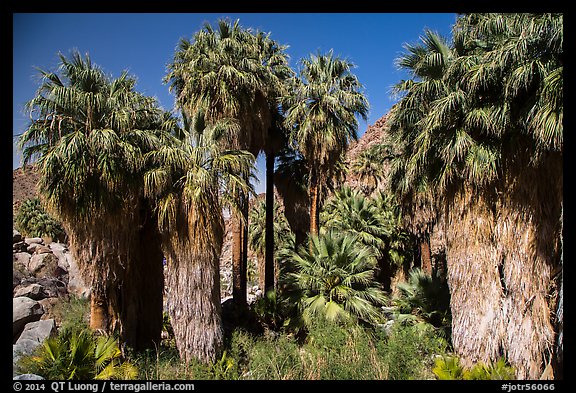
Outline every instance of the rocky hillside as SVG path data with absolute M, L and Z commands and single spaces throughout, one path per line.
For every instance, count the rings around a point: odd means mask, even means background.
M 38 196 L 38 190 L 37 185 L 39 178 L 38 172 L 34 166 L 28 166 L 25 171 L 23 168 L 18 168 L 13 170 L 13 222 L 15 221 L 15 217 L 19 206 L 24 200 Z
M 387 135 L 388 127 L 386 123 L 388 115 L 384 115 L 373 124 L 368 126 L 365 133 L 356 142 L 352 142 L 346 155 L 346 166 L 349 170 L 352 164 L 358 157 L 361 153 L 376 144 L 383 143 Z M 353 171 L 349 171 L 346 178 L 345 183 L 346 184 L 353 188 L 358 188 L 361 182 L 358 176 Z M 386 165 L 385 170 L 388 169 Z

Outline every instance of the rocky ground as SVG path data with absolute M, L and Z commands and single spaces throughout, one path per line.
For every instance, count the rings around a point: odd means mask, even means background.
M 48 337 L 55 332 L 60 322 L 51 311 L 60 298 L 70 294 L 85 298 L 89 296 L 90 290 L 85 284 L 78 267 L 65 244 L 52 242 L 48 239 L 36 238 L 23 238 L 18 231 L 13 230 L 13 365 L 24 354 L 29 354 Z

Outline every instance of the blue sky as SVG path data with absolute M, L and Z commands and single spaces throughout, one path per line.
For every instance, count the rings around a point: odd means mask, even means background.
M 138 78 L 137 91 L 156 97 L 164 109 L 172 110 L 174 99 L 162 81 L 180 38 L 190 38 L 207 22 L 213 24 L 220 18 L 239 19 L 242 26 L 271 33 L 271 38 L 290 47 L 287 51 L 291 59 L 291 65 L 297 69 L 299 59 L 319 51 L 324 53 L 333 48 L 335 54 L 350 60 L 357 66 L 354 71 L 363 85 L 371 107 L 368 122 L 360 121 L 359 134 L 363 134 L 368 126 L 387 113 L 395 101 L 391 93 L 391 87 L 407 75 L 395 66 L 394 61 L 403 51 L 404 43 L 417 43 L 425 29 L 431 29 L 449 38 L 457 14 L 433 13 L 312 13 L 242 13 L 238 14 L 146 13 L 81 13 L 43 14 L 22 13 L 13 15 L 13 138 L 27 127 L 28 117 L 22 110 L 23 104 L 33 97 L 38 86 L 37 67 L 47 70 L 55 70 L 58 62 L 58 53 L 69 54 L 72 49 L 77 49 L 82 53 L 89 53 L 92 61 L 116 78 L 124 68 Z M 20 155 L 13 143 L 13 168 L 20 167 Z M 258 158 L 258 170 L 263 171 L 263 158 Z M 265 188 L 263 183 L 255 186 L 259 193 Z

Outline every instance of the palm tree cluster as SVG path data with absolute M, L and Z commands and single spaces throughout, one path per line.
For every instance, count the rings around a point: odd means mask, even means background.
M 395 88 L 403 97 L 392 111 L 390 123 L 394 139 L 404 150 L 393 166 L 392 185 L 408 210 L 414 214 L 427 209 L 422 227 L 426 233 L 441 216 L 446 223 L 448 274 L 451 293 L 453 345 L 466 363 L 494 361 L 503 355 L 516 367 L 520 378 L 538 378 L 553 356 L 554 328 L 551 323 L 551 311 L 555 306 L 549 299 L 550 288 L 555 286 L 553 274 L 560 261 L 560 231 L 562 196 L 563 18 L 557 14 L 469 14 L 457 18 L 452 43 L 427 30 L 421 44 L 407 47 L 397 64 L 412 74 L 412 79 L 400 82 Z
M 246 301 L 247 208 L 255 157 L 261 150 L 266 153 L 268 161 L 269 191 L 273 185 L 275 155 L 284 148 L 292 137 L 287 133 L 281 104 L 300 80 L 289 66 L 285 49 L 266 34 L 243 28 L 238 22 L 220 20 L 215 28 L 208 24 L 190 40 L 181 40 L 164 80 L 176 95 L 176 105 L 181 114 L 181 121 L 161 109 L 155 100 L 135 91 L 135 79 L 124 72 L 116 79 L 107 75 L 86 56 L 73 52 L 70 59 L 60 54 L 60 68 L 55 72 L 40 71 L 44 81 L 27 107 L 33 121 L 20 138 L 25 164 L 36 160 L 41 172 L 40 189 L 44 205 L 61 221 L 70 238 L 70 246 L 92 286 L 90 322 L 92 329 L 119 334 L 123 341 L 137 349 L 151 346 L 159 340 L 162 323 L 163 256 L 167 261 L 168 309 L 181 357 L 187 361 L 194 358 L 211 363 L 219 356 L 223 344 L 218 271 L 224 231 L 223 208 L 229 208 L 235 219 L 233 256 L 235 300 L 240 305 Z M 333 84 L 330 91 L 356 91 L 359 86 L 349 71 L 351 64 L 329 54 L 306 62 L 308 69 L 321 62 L 319 70 L 327 75 L 309 76 L 310 82 Z M 266 288 L 274 289 L 274 252 L 273 203 L 267 203 L 266 224 Z M 352 110 L 345 119 L 350 135 L 356 125 Z M 305 91 L 296 96 L 306 102 Z M 306 115 L 302 113 L 297 122 L 306 121 Z M 295 118 L 290 128 L 298 130 Z
M 364 193 L 342 186 L 347 146 L 358 137 L 358 120 L 367 118 L 369 104 L 351 62 L 330 52 L 313 54 L 301 60 L 297 72 L 290 67 L 286 48 L 267 34 L 242 27 L 238 21 L 219 20 L 215 26 L 207 24 L 190 39 L 182 39 L 170 61 L 164 82 L 175 95 L 175 114 L 163 111 L 155 100 L 135 91 L 135 79 L 126 72 L 114 79 L 76 51 L 68 58 L 61 54 L 57 72 L 39 71 L 44 79 L 35 96 L 26 106 L 33 120 L 20 138 L 25 165 L 35 160 L 42 176 L 39 185 L 43 206 L 62 223 L 72 250 L 91 286 L 91 329 L 117 334 L 122 342 L 138 350 L 159 344 L 163 320 L 163 292 L 166 283 L 166 307 L 181 360 L 213 364 L 226 358 L 220 288 L 219 265 L 224 238 L 225 212 L 232 217 L 232 265 L 234 309 L 247 314 L 248 246 L 258 254 L 260 284 L 265 294 L 255 307 L 272 329 L 281 329 L 295 321 L 309 328 L 319 321 L 377 326 L 385 321 L 384 309 L 393 272 L 414 262 L 410 247 L 416 238 L 422 251 L 422 271 L 413 272 L 408 283 L 399 285 L 398 309 L 444 329 L 451 319 L 451 344 L 464 367 L 507 359 L 521 378 L 539 378 L 547 364 L 561 374 L 561 340 L 557 346 L 554 315 L 563 315 L 561 297 L 553 296 L 562 281 L 563 21 L 558 14 L 471 14 L 458 16 L 451 42 L 427 30 L 420 44 L 408 45 L 396 64 L 412 77 L 395 85 L 399 98 L 388 117 L 391 140 L 363 152 L 351 168 L 365 184 Z M 430 270 L 430 236 L 440 222 L 446 231 L 447 291 Z M 255 160 L 260 152 L 266 155 L 266 196 L 249 209 Z M 383 161 L 390 161 L 391 176 L 384 180 Z

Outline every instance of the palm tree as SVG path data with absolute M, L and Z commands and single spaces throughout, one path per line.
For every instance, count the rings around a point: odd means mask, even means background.
M 403 141 L 403 157 L 397 161 L 396 187 L 400 194 L 413 194 L 414 205 L 420 199 L 434 202 L 446 220 L 448 275 L 451 293 L 452 333 L 454 347 L 465 363 L 496 361 L 503 352 L 515 368 L 519 378 L 539 378 L 546 363 L 547 353 L 552 353 L 553 335 L 547 293 L 554 285 L 551 273 L 560 260 L 560 244 L 562 192 L 562 16 L 553 14 L 533 15 L 472 14 L 459 17 L 454 30 L 453 46 L 436 47 L 425 41 L 423 46 L 413 47 L 401 62 L 416 78 L 398 85 L 405 95 L 393 111 L 391 130 Z M 438 193 L 433 198 L 431 189 Z
M 265 34 L 242 28 L 238 21 L 219 20 L 217 30 L 208 24 L 194 35 L 194 42 L 182 39 L 166 78 L 176 95 L 177 104 L 188 117 L 200 108 L 204 111 L 207 123 L 211 124 L 221 119 L 234 119 L 238 125 L 226 137 L 221 139 L 222 149 L 236 149 L 247 150 L 255 156 L 264 149 L 267 155 L 267 176 L 271 177 L 274 160 L 275 145 L 272 141 L 275 133 L 274 116 L 277 111 L 277 97 L 284 92 L 284 82 L 291 74 L 284 46 L 279 45 Z M 238 305 L 246 305 L 246 295 L 248 196 L 240 193 L 236 195 L 241 209 L 234 215 L 233 234 L 233 296 Z M 269 194 L 273 178 L 269 178 Z M 269 241 L 273 241 L 273 236 L 269 236 Z
M 377 323 L 381 317 L 379 306 L 385 303 L 386 297 L 378 284 L 374 279 L 374 270 L 376 266 L 376 261 L 372 250 L 359 244 L 356 236 L 346 235 L 338 235 L 334 232 L 329 232 L 320 236 L 311 236 L 311 247 L 302 246 L 293 254 L 292 258 L 296 271 L 290 274 L 302 294 L 299 304 L 305 324 L 309 324 L 319 317 L 323 317 L 330 321 L 340 322 L 361 320 L 370 323 Z
M 364 95 L 360 92 L 361 86 L 357 78 L 351 71 L 354 65 L 350 62 L 333 55 L 332 51 L 325 55 L 318 54 L 302 60 L 302 67 L 299 78 L 294 85 L 294 91 L 287 96 L 284 103 L 287 109 L 285 124 L 291 131 L 292 145 L 298 149 L 308 164 L 308 172 L 310 207 L 310 234 L 318 235 L 320 205 L 323 188 L 338 163 L 343 161 L 343 156 L 351 139 L 357 139 L 357 114 L 366 120 L 368 109 L 368 103 Z
M 248 192 L 249 188 L 245 181 L 249 176 L 254 160 L 253 154 L 243 151 L 222 151 L 219 138 L 225 137 L 230 123 L 223 121 L 207 127 L 201 111 L 189 124 L 193 132 L 184 129 L 180 133 L 183 139 L 173 138 L 171 142 L 148 154 L 151 169 L 145 174 L 145 193 L 156 202 L 159 226 L 163 235 L 163 246 L 167 261 L 168 311 L 181 358 L 187 362 L 196 359 L 205 363 L 213 363 L 220 356 L 223 345 L 223 336 L 221 315 L 219 263 L 223 243 L 224 227 L 223 210 L 226 196 L 233 188 Z
M 91 327 L 96 330 L 117 331 L 126 343 L 135 347 L 151 346 L 160 339 L 162 311 L 162 265 L 157 253 L 145 251 L 159 247 L 159 243 L 148 243 L 145 250 L 142 246 L 138 226 L 147 219 L 142 199 L 142 175 L 145 153 L 157 147 L 164 117 L 155 100 L 134 91 L 135 80 L 124 71 L 118 79 L 111 79 L 86 56 L 73 52 L 70 59 L 61 54 L 59 72 L 39 71 L 44 79 L 36 95 L 26 106 L 31 115 L 32 121 L 19 140 L 24 166 L 35 158 L 40 172 L 39 190 L 47 210 L 61 221 L 70 241 L 70 248 L 91 286 Z M 142 280 L 135 277 L 135 272 L 146 276 L 146 291 Z

